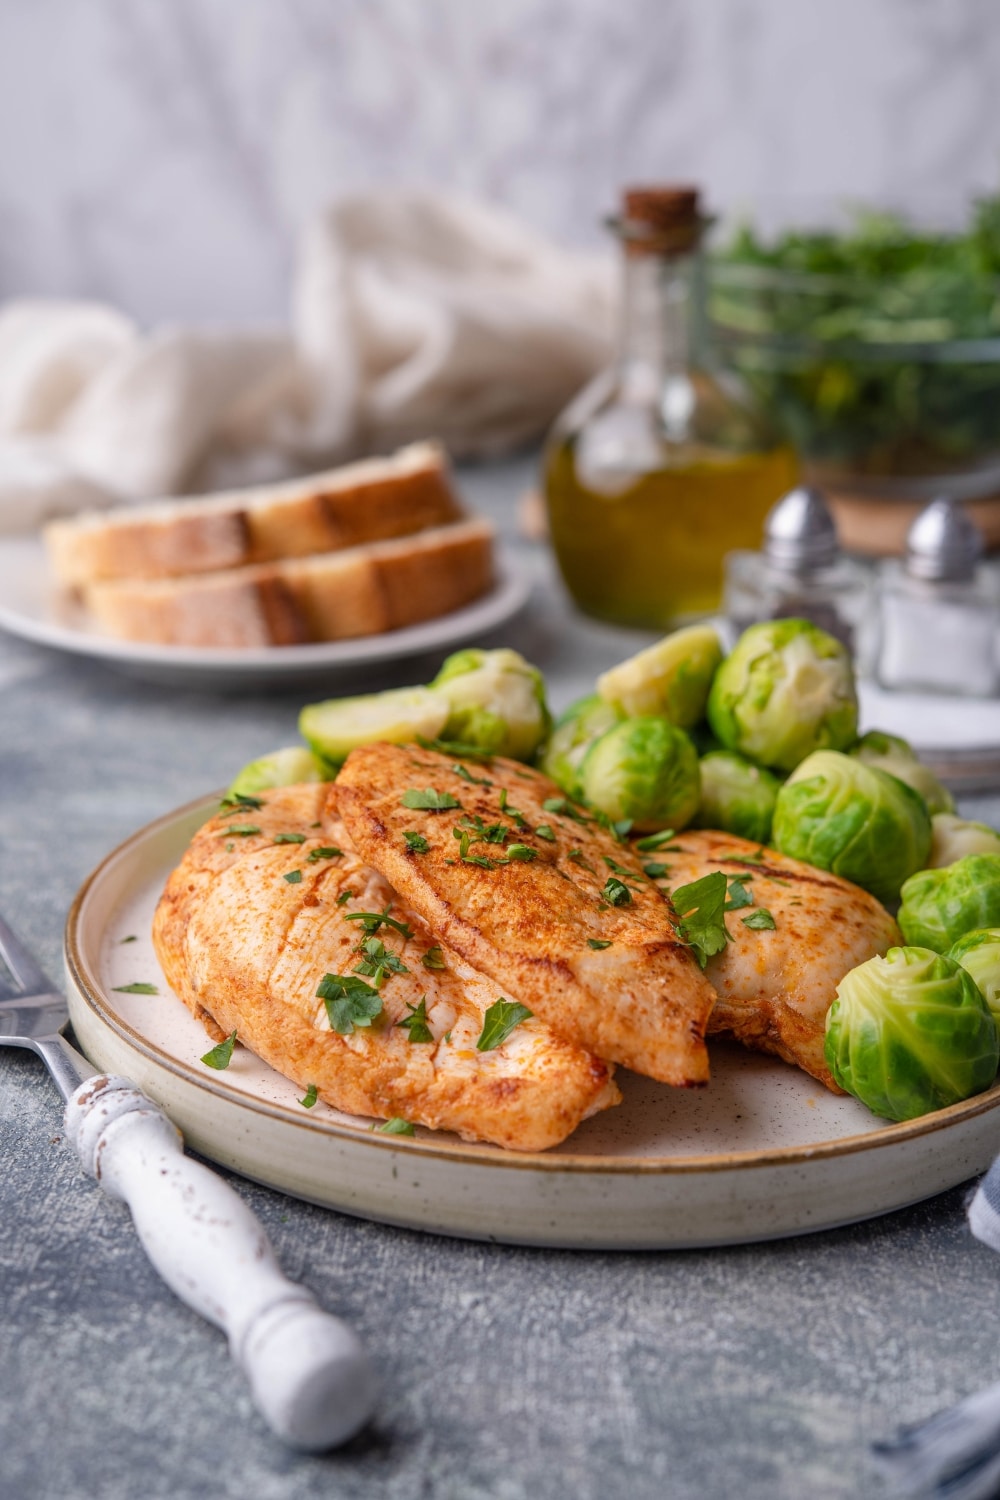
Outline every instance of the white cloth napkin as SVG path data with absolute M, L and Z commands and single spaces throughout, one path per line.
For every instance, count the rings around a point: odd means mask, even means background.
M 491 454 L 539 435 L 571 396 L 609 357 L 615 297 L 612 267 L 606 259 L 560 248 L 498 210 L 435 191 L 360 194 L 335 203 L 303 237 L 287 332 L 165 328 L 142 331 L 114 309 L 88 302 L 21 300 L 0 307 L 0 531 L 32 530 L 44 517 L 76 508 L 264 481 L 427 437 L 440 437 L 457 457 Z

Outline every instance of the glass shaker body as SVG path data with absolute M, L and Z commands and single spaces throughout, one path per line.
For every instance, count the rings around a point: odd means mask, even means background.
M 1000 672 L 998 592 L 996 577 L 987 566 L 979 566 L 972 578 L 951 583 L 931 582 L 912 576 L 900 563 L 888 562 L 881 569 L 879 593 L 880 607 L 876 673 L 879 684 L 888 689 L 987 697 L 1000 692 Z
M 763 552 L 736 551 L 725 558 L 724 614 L 736 632 L 760 621 L 791 617 L 806 618 L 841 641 L 854 657 L 858 670 L 865 671 L 871 661 L 873 646 L 872 570 L 842 555 L 826 566 L 801 569 L 781 567 Z

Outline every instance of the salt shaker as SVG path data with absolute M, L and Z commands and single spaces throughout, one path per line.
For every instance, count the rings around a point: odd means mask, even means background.
M 820 491 L 800 485 L 783 496 L 766 516 L 762 552 L 738 551 L 729 553 L 725 562 L 724 612 L 737 632 L 758 621 L 789 617 L 806 618 L 837 638 L 856 656 L 861 648 L 871 607 L 871 581 L 868 569 L 841 554 L 835 523 Z
M 883 688 L 986 697 L 996 694 L 1000 681 L 997 642 L 999 618 L 996 580 L 981 562 L 984 539 L 963 506 L 943 496 L 927 506 L 910 526 L 903 561 L 887 562 L 881 567 L 879 625 L 876 675 Z

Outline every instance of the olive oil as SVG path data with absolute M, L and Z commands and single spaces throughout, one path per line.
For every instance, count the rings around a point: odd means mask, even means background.
M 662 629 L 717 609 L 721 600 L 724 554 L 735 549 L 757 549 L 766 514 L 776 500 L 797 482 L 797 463 L 793 451 L 781 445 L 762 452 L 715 451 L 687 457 L 607 487 L 589 487 L 578 470 L 576 434 L 554 439 L 546 457 L 545 484 L 550 534 L 564 581 L 578 606 L 586 613 L 620 624 Z

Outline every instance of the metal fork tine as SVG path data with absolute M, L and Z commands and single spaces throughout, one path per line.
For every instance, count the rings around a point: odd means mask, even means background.
M 29 952 L 0 916 L 0 957 L 13 977 L 26 995 L 43 994 L 53 989 L 51 982 Z

